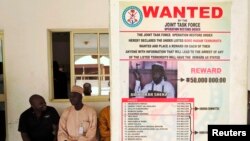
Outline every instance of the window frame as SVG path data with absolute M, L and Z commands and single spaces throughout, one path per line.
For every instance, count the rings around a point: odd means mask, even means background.
M 70 34 L 70 89 L 75 83 L 75 75 L 76 77 L 75 70 L 75 59 L 74 57 L 78 55 L 78 54 L 74 52 L 74 34 L 82 34 L 80 33 L 86 34 L 84 33 L 89 34 L 96 33 L 98 34 L 98 38 L 97 42 L 98 46 L 99 46 L 100 46 L 100 38 L 99 34 L 108 34 L 109 36 L 109 32 L 108 28 L 92 28 L 88 29 L 48 29 L 48 45 L 49 63 L 48 61 L 49 67 L 49 84 L 50 98 L 49 96 L 50 101 L 57 102 L 64 102 L 69 100 L 67 99 L 55 99 L 54 96 L 53 68 L 53 62 L 52 53 L 53 55 L 52 48 L 52 33 L 55 32 L 69 32 Z M 83 96 L 83 101 L 88 102 L 108 102 L 109 100 L 110 91 L 109 90 L 109 95 L 88 96 Z M 100 79 L 96 80 L 98 81 L 99 92 L 98 93 L 100 92 L 101 85 L 101 81 Z M 110 59 L 110 45 L 109 44 L 107 56 L 109 56 Z M 97 73 L 98 78 L 102 76 L 101 74 L 100 76 L 100 71 L 98 71 L 98 75 Z M 98 53 L 96 54 L 103 55 L 99 53 L 99 48 L 100 47 L 97 47 Z M 111 69 L 111 62 L 110 60 L 109 73 Z M 101 62 L 98 62 L 98 67 L 100 67 L 99 63 Z M 110 44 L 110 37 L 108 43 Z M 108 76 L 110 79 L 110 72 Z M 97 69 L 100 70 L 100 68 Z

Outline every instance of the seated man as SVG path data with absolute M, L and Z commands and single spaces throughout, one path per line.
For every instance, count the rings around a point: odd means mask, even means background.
M 91 96 L 92 91 L 91 84 L 86 82 L 86 83 L 83 84 L 83 86 L 84 92 L 83 90 L 84 96 Z
M 35 94 L 29 98 L 29 100 L 31 107 L 23 112 L 20 117 L 19 122 L 18 130 L 19 132 L 20 130 L 23 141 L 56 141 L 56 137 L 58 124 L 59 120 L 59 115 L 55 109 L 55 108 L 48 106 L 46 106 L 46 103 L 43 97 L 39 95 Z
M 97 118 L 97 115 L 95 110 L 87 105 L 82 103 L 82 98 L 83 88 L 76 85 L 72 87 L 71 94 L 69 95 L 69 99 L 72 105 L 63 111 L 59 123 L 58 137 L 58 141 L 96 141 Z
M 106 106 L 108 107 L 103 108 L 100 113 L 99 118 L 99 127 L 101 139 L 101 141 L 110 141 L 110 135 L 111 137 L 110 128 L 110 106 Z

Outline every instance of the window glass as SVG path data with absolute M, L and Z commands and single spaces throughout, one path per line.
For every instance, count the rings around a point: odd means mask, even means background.
M 97 34 L 93 33 L 89 34 L 91 33 L 75 33 L 74 36 L 74 53 L 77 54 L 97 54 L 97 40 L 98 42 L 97 38 Z
M 107 34 L 100 34 L 100 54 L 109 54 L 109 35 Z
M 98 63 L 97 59 L 98 60 L 96 55 L 76 55 L 75 58 L 75 74 L 78 75 L 98 75 Z

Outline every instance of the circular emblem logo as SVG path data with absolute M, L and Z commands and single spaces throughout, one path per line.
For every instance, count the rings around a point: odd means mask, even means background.
M 134 6 L 129 6 L 131 7 L 128 7 L 124 10 L 122 15 L 122 19 L 125 25 L 127 25 L 129 27 L 135 27 L 139 25 L 140 25 L 141 21 L 142 23 L 143 16 L 141 11 L 138 7 Z

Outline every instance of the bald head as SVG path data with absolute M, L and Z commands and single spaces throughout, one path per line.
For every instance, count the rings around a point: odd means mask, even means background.
M 43 100 L 45 99 L 41 96 L 37 94 L 33 94 L 29 99 L 30 104 L 31 104 L 38 99 L 43 99 Z
M 43 97 L 37 94 L 32 95 L 29 99 L 29 103 L 30 103 L 32 108 L 37 111 L 42 111 L 46 109 L 46 103 Z

